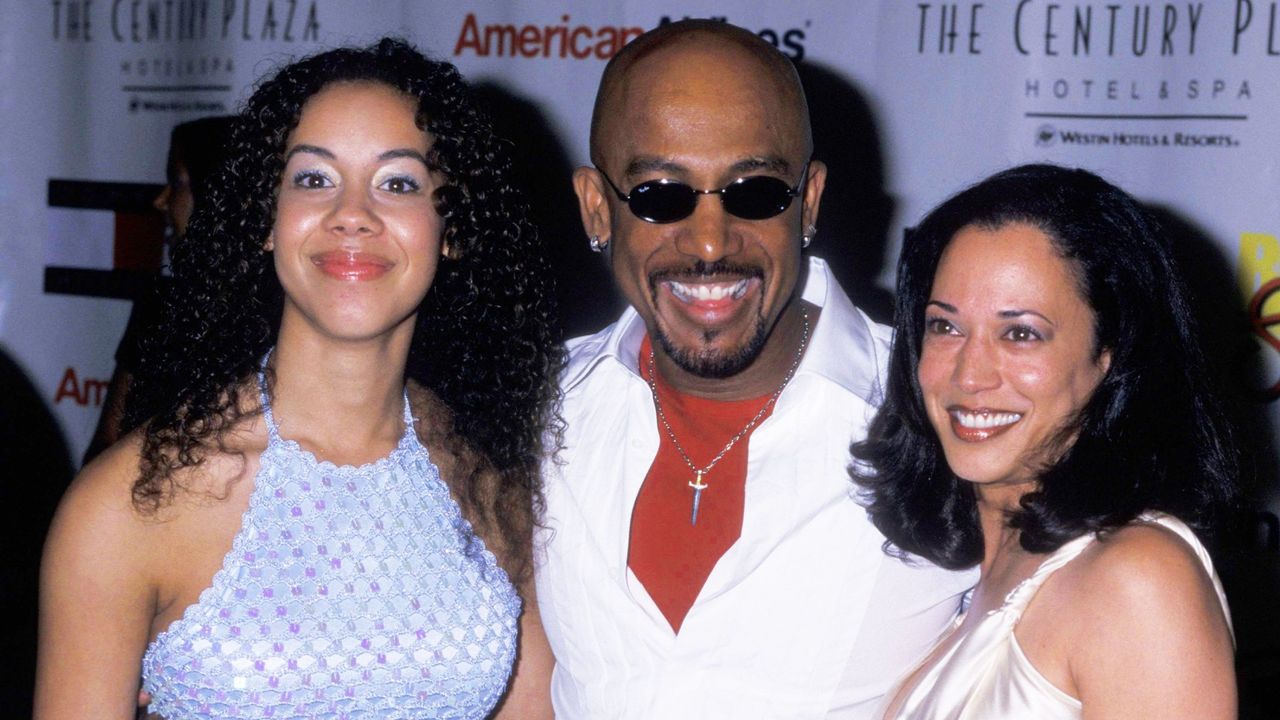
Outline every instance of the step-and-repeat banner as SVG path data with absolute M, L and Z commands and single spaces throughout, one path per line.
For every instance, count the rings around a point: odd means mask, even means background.
M 1280 386 L 1280 16 L 1276 1 L 994 0 L 959 2 L 793 0 L 787 3 L 553 0 L 440 2 L 340 0 L 25 0 L 0 6 L 0 347 L 22 368 L 61 425 L 73 457 L 84 450 L 96 421 L 132 296 L 162 260 L 162 226 L 149 203 L 163 181 L 169 131 L 181 121 L 234 111 L 257 79 L 290 59 L 324 48 L 398 35 L 455 64 L 480 88 L 517 144 L 548 239 L 567 248 L 585 248 L 568 183 L 569 170 L 586 159 L 588 123 L 596 84 L 605 61 L 631 38 L 664 22 L 689 16 L 722 18 L 756 32 L 798 63 L 813 107 L 818 156 L 833 168 L 815 251 L 831 259 L 857 299 L 883 320 L 901 231 L 955 190 L 1013 162 L 1048 161 L 1091 168 L 1154 207 L 1179 242 L 1219 355 L 1240 390 L 1252 396 L 1254 431 L 1273 437 Z M 1268 473 L 1276 459 L 1268 454 L 1259 462 Z

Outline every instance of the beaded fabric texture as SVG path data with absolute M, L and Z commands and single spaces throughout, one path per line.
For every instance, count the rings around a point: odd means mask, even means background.
M 143 660 L 143 687 L 153 696 L 149 710 L 171 720 L 194 718 L 322 718 L 327 719 L 486 718 L 504 691 L 514 660 L 520 601 L 510 581 L 463 517 L 424 447 L 418 442 L 406 398 L 404 435 L 390 455 L 361 467 L 339 466 L 315 458 L 295 442 L 279 437 L 261 375 L 259 380 L 269 437 L 242 526 L 209 589 L 148 647 Z

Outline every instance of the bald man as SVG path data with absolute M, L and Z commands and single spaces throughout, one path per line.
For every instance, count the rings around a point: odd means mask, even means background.
M 805 253 L 816 226 L 827 169 L 812 153 L 807 106 L 795 70 L 774 48 L 748 32 L 721 22 L 687 21 L 662 26 L 630 43 L 605 68 L 592 118 L 591 166 L 577 169 L 573 181 L 592 248 L 604 251 L 629 308 L 617 322 L 595 335 L 573 341 L 564 382 L 565 447 L 546 467 L 547 512 L 537 587 L 542 620 L 557 659 L 551 692 L 558 718 L 868 718 L 893 681 L 924 653 L 955 613 L 974 577 L 901 562 L 882 553 L 882 538 L 852 496 L 848 446 L 861 438 L 878 401 L 890 333 L 853 307 L 822 261 Z

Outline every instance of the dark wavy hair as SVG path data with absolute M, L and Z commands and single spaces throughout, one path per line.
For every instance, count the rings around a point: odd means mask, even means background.
M 936 207 L 905 239 L 898 266 L 894 340 L 884 403 L 870 426 L 867 440 L 854 444 L 852 476 L 861 487 L 873 522 L 887 537 L 886 550 L 916 554 L 946 568 L 972 567 L 983 559 L 983 542 L 972 485 L 950 471 L 938 438 L 926 415 L 917 373 L 925 327 L 925 311 L 941 254 L 958 232 L 969 225 L 991 230 L 1018 222 L 1045 232 L 1059 254 L 1073 266 L 1081 294 L 1094 313 L 1095 352 L 1110 351 L 1110 368 L 1084 406 L 1055 439 L 1064 449 L 1040 471 L 1036 489 L 1024 495 L 1009 519 L 1026 551 L 1044 554 L 1085 533 L 1102 533 L 1123 526 L 1144 511 L 1167 511 L 1206 533 L 1235 498 L 1238 468 L 1233 431 L 1211 383 L 1186 294 L 1169 247 L 1152 217 L 1129 195 L 1088 171 L 1045 165 L 1026 165 L 1003 171 L 963 191 Z
M 172 252 L 172 287 L 165 300 L 165 318 L 148 338 L 127 414 L 135 422 L 147 422 L 133 499 L 140 511 L 154 511 L 172 498 L 177 470 L 198 465 L 209 453 L 223 448 L 223 436 L 239 420 L 259 411 L 254 379 L 260 360 L 277 339 L 284 295 L 264 243 L 273 225 L 286 141 L 308 99 L 332 83 L 373 82 L 394 88 L 417 100 L 417 122 L 432 138 L 428 162 L 448 179 L 434 196 L 449 249 L 419 310 L 406 370 L 407 377 L 428 392 L 433 417 L 418 432 L 445 440 L 459 462 L 446 479 L 475 530 L 498 550 L 514 580 L 528 569 L 530 533 L 541 509 L 540 462 L 546 445 L 559 436 L 557 376 L 565 358 L 558 342 L 551 275 L 523 196 L 511 183 L 509 149 L 474 103 L 471 91 L 452 64 L 427 58 L 403 41 L 387 38 L 370 47 L 329 50 L 289 65 L 259 84 L 232 128 L 227 160 L 210 181 L 206 201 L 195 212 L 188 232 Z

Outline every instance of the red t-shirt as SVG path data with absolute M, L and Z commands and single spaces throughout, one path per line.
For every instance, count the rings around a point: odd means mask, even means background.
M 706 488 L 702 491 L 696 525 L 690 522 L 694 492 L 689 484 L 695 477 L 658 419 L 659 450 L 639 492 L 632 514 L 628 564 L 677 633 L 717 560 L 739 539 L 742 527 L 749 433 L 737 442 L 703 478 Z M 661 408 L 676 437 L 696 467 L 703 468 L 769 401 L 769 395 L 738 401 L 716 401 L 679 393 L 657 374 L 656 383 Z M 640 350 L 639 364 L 642 375 L 648 379 L 650 344 L 646 336 Z

